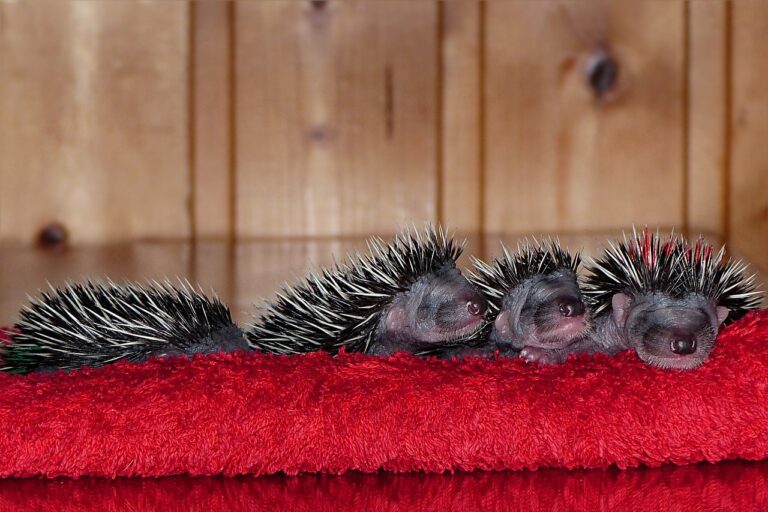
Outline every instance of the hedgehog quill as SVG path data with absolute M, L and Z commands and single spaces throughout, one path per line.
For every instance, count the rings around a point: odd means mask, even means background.
M 422 233 L 414 228 L 401 232 L 390 245 L 376 237 L 368 242 L 369 254 L 348 256 L 345 262 L 309 275 L 304 281 L 292 286 L 286 286 L 276 299 L 266 303 L 264 311 L 246 333 L 252 348 L 266 352 L 288 354 L 323 350 L 334 354 L 342 350 L 386 356 L 398 351 L 416 352 L 430 348 L 456 345 L 477 338 L 486 326 L 487 301 L 461 273 L 455 264 L 463 249 L 463 245 L 458 244 L 441 229 L 428 225 Z
M 225 352 L 249 348 L 242 332 L 232 321 L 229 309 L 215 296 L 211 300 L 185 281 L 176 286 L 168 281 L 161 283 L 153 282 L 144 287 L 136 283 L 118 285 L 112 282 L 89 281 L 82 284 L 68 284 L 62 289 L 53 288 L 21 310 L 21 320 L 10 334 L 12 343 L 0 349 L 0 357 L 4 364 L 2 370 L 18 373 L 41 372 L 78 368 L 84 366 L 97 367 L 120 360 L 139 362 L 152 357 Z

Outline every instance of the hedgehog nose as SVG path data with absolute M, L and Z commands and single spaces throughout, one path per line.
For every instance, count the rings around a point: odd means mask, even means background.
M 485 312 L 485 306 L 482 302 L 469 300 L 467 303 L 467 310 L 471 315 L 476 316 L 482 316 Z
M 562 316 L 567 317 L 572 317 L 582 315 L 584 312 L 584 307 L 583 302 L 577 299 L 568 298 L 566 299 L 562 299 L 559 303 L 559 310 Z
M 685 355 L 692 354 L 696 349 L 696 341 L 693 339 L 685 337 L 677 338 L 670 342 L 670 347 L 672 352 L 679 355 Z

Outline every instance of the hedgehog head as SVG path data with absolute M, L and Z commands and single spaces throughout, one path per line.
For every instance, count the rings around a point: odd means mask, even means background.
M 382 288 L 376 292 L 390 297 L 389 303 L 382 309 L 373 336 L 373 353 L 391 353 L 398 350 L 413 351 L 420 348 L 455 344 L 475 336 L 485 324 L 486 300 L 456 267 L 456 261 L 464 247 L 458 245 L 440 229 L 427 225 L 423 234 L 415 229 L 401 232 L 390 245 L 375 237 L 369 244 L 370 255 L 347 265 L 347 276 L 353 287 Z
M 730 307 L 734 307 L 734 316 L 752 304 L 752 280 L 743 278 L 743 264 L 723 262 L 723 249 L 716 253 L 701 240 L 691 248 L 683 237 L 671 235 L 664 239 L 646 229 L 641 234 L 634 230 L 631 237 L 624 236 L 623 242 L 612 243 L 602 256 L 592 263 L 585 292 L 593 302 L 597 316 L 609 315 L 615 327 L 617 335 L 647 363 L 664 368 L 691 369 L 699 366 L 706 360 L 714 346 L 720 326 L 729 316 Z
M 422 231 L 410 229 L 401 232 L 390 244 L 376 237 L 368 242 L 369 254 L 348 256 L 346 261 L 322 272 L 320 276 L 311 275 L 306 282 L 286 289 L 277 300 L 267 305 L 267 312 L 248 333 L 252 345 L 263 350 L 286 353 L 324 350 L 335 352 L 342 349 L 388 355 L 399 350 L 413 351 L 438 345 L 450 345 L 473 338 L 485 327 L 486 300 L 455 266 L 463 248 L 440 229 L 429 225 Z
M 576 272 L 580 263 L 580 254 L 572 255 L 555 240 L 540 242 L 534 239 L 532 243 L 526 239 L 518 245 L 518 251 L 513 255 L 503 246 L 503 255 L 489 264 L 476 259 L 474 263 L 476 270 L 470 278 L 488 299 L 490 312 L 496 317 L 491 335 L 495 343 L 519 349 L 526 346 L 553 349 L 565 348 L 586 335 L 590 327 L 590 315 L 579 287 Z

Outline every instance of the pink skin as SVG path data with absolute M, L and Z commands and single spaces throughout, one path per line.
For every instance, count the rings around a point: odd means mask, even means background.
M 563 341 L 547 341 L 546 348 L 536 345 L 535 341 L 521 350 L 520 357 L 529 363 L 536 363 L 544 365 L 554 365 L 563 363 L 567 358 L 569 354 L 577 351 L 575 347 L 583 334 L 586 322 L 583 316 L 581 317 L 575 317 L 571 319 L 563 320 L 557 328 L 547 332 L 548 339 L 559 339 Z
M 529 363 L 536 363 L 544 365 L 555 365 L 564 362 L 570 352 L 565 349 L 575 344 L 583 333 L 586 321 L 583 315 L 567 319 L 563 319 L 557 328 L 546 332 L 546 341 L 542 342 L 537 339 L 529 340 L 527 345 L 520 351 L 520 357 Z M 509 319 L 512 314 L 508 311 L 502 311 L 495 320 L 495 327 L 499 335 L 503 338 L 508 338 L 512 336 Z
M 528 346 L 550 349 L 562 349 L 570 346 L 582 336 L 587 323 L 583 316 L 561 320 L 555 329 L 551 329 L 543 333 L 541 337 L 547 340 L 541 343 L 538 339 L 531 340 Z
M 575 352 L 575 346 L 583 335 L 586 322 L 583 316 L 562 320 L 557 328 L 547 332 L 548 339 L 559 339 L 563 341 L 548 341 L 545 348 L 541 346 L 537 346 L 535 341 L 521 350 L 520 357 L 529 363 L 536 363 L 544 365 L 554 365 L 563 363 L 567 358 L 569 354 Z
M 563 363 L 566 359 L 568 355 L 568 351 L 554 350 L 549 350 L 536 347 L 524 347 L 520 353 L 520 357 L 528 363 L 535 363 L 543 365 L 555 365 Z
M 508 310 L 503 310 L 497 317 L 494 323 L 494 325 L 499 335 L 503 339 L 512 337 L 511 329 L 509 325 L 509 322 L 511 314 Z

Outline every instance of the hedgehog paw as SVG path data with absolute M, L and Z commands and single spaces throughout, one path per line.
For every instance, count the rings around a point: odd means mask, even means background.
M 566 358 L 558 351 L 544 349 L 535 347 L 524 347 L 520 353 L 520 357 L 524 359 L 528 363 L 537 363 L 543 365 L 555 365 L 563 363 Z

